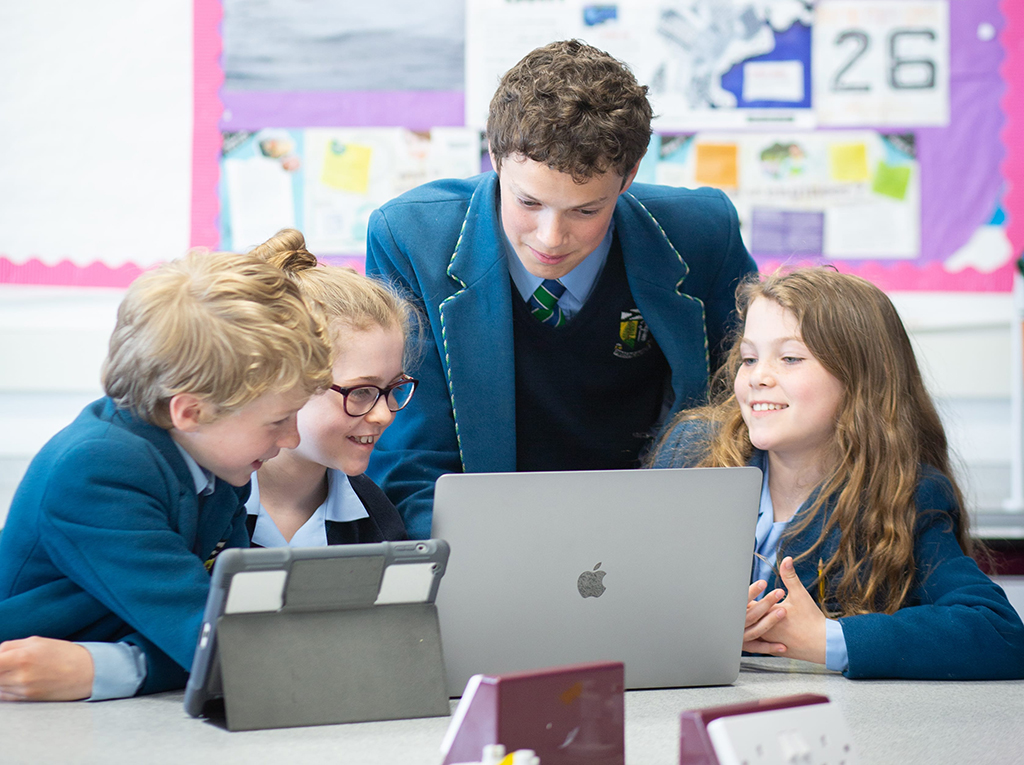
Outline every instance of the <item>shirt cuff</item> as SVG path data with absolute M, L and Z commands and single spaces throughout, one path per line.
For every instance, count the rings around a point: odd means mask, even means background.
M 89 651 L 92 657 L 94 671 L 92 694 L 87 700 L 92 701 L 131 697 L 135 695 L 147 677 L 146 657 L 141 648 L 127 643 L 83 642 L 79 643 Z
M 842 625 L 839 620 L 830 619 L 826 620 L 826 659 L 825 664 L 827 669 L 837 671 L 845 671 L 848 667 L 848 653 Z

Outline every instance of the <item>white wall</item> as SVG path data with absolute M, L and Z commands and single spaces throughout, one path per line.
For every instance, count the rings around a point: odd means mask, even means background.
M 102 395 L 99 379 L 101 365 L 106 353 L 106 344 L 115 321 L 117 307 L 123 293 L 118 290 L 28 287 L 0 285 L 0 446 L 0 527 L 5 517 L 14 491 L 32 455 L 56 432 L 71 421 L 86 403 Z

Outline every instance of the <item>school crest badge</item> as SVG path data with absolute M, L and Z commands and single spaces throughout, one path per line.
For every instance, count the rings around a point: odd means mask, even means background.
M 635 308 L 620 312 L 619 339 L 612 354 L 619 358 L 628 359 L 640 356 L 648 352 L 651 348 L 651 340 L 649 328 L 638 309 Z

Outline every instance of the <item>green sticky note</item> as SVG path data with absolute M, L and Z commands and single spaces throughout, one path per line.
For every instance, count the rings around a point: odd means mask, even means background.
M 911 172 L 911 167 L 907 165 L 895 166 L 879 161 L 872 185 L 872 191 L 877 194 L 888 196 L 901 201 L 905 198 Z

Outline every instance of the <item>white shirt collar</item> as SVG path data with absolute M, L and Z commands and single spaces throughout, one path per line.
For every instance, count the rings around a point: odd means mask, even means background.
M 368 517 L 368 513 L 345 474 L 339 470 L 327 470 L 328 492 L 327 498 L 295 534 L 290 542 L 286 542 L 275 524 L 260 502 L 257 472 L 252 474 L 251 492 L 246 504 L 247 514 L 258 516 L 251 543 L 264 547 L 279 547 L 283 546 L 302 547 L 327 546 L 327 541 L 325 521 L 348 522 Z
M 192 456 L 179 444 L 175 441 L 175 445 L 181 454 L 193 479 L 197 495 L 206 496 L 212 494 L 215 488 L 216 476 L 210 471 L 200 466 Z

